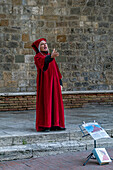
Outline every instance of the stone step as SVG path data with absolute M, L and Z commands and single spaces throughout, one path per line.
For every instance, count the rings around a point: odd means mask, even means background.
M 1 161 L 10 160 L 27 158 L 36 157 L 47 155 L 54 155 L 59 153 L 63 153 L 69 151 L 78 151 L 92 149 L 94 146 L 94 142 L 90 135 L 83 138 L 82 139 L 82 134 L 80 130 L 76 130 L 67 131 L 69 130 L 65 131 L 59 132 L 39 133 L 29 134 L 24 135 L 12 136 L 4 136 L 0 137 L 0 159 Z M 112 138 L 109 138 L 97 140 L 97 147 L 112 147 L 113 145 L 113 141 L 112 134 L 113 130 L 108 129 L 107 132 L 111 137 Z
M 79 151 L 92 150 L 94 146 L 94 141 L 92 140 L 86 140 L 82 141 L 70 140 L 72 141 L 54 142 L 37 143 L 22 145 L 18 145 L 10 146 L 0 147 L 0 161 L 12 160 L 19 159 L 31 158 L 32 157 L 34 158 L 42 156 L 50 155 L 54 155 L 59 154 L 70 151 L 75 152 L 75 151 Z M 109 147 L 113 147 L 113 138 L 109 138 L 111 139 L 105 139 L 97 140 L 97 147 L 102 147 L 104 148 Z
M 33 133 L 22 135 L 14 135 L 10 136 L 10 135 L 5 136 L 1 136 L 0 139 L 0 147 L 7 146 L 19 145 L 23 145 L 35 143 L 39 143 L 52 142 L 58 142 L 69 141 L 74 140 L 79 141 L 83 140 L 81 141 L 92 139 L 90 135 L 83 138 L 82 139 L 82 134 L 80 130 L 75 130 L 77 131 L 73 130 L 68 130 L 66 131 L 61 131 L 63 132 L 59 131 L 60 132 L 56 131 L 47 133 Z M 107 130 L 106 130 L 110 137 L 113 137 L 113 130 L 109 129 Z

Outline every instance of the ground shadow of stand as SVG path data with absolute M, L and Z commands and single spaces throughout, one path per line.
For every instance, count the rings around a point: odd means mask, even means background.
M 85 128 L 81 125 L 79 125 L 79 127 L 83 135 L 82 137 L 86 137 L 87 136 L 91 134 L 87 133 Z M 93 153 L 91 153 L 87 158 L 86 162 L 82 165 L 85 166 L 90 159 L 96 159 Z M 94 148 L 96 148 L 96 140 L 94 140 Z M 112 160 L 113 160 L 113 158 L 109 158 Z
M 85 136 L 91 135 L 87 133 L 85 129 L 84 129 L 82 125 L 79 125 L 79 127 L 83 135 L 82 137 L 87 137 Z M 89 155 L 88 156 L 86 162 L 82 165 L 85 166 L 90 159 L 96 159 L 93 153 L 92 153 Z M 96 148 L 96 140 L 94 140 L 94 148 Z

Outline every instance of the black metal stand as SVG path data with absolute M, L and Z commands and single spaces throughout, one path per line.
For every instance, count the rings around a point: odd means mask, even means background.
M 82 165 L 85 166 L 90 159 L 96 159 L 94 155 L 93 154 L 92 152 L 87 158 L 86 162 Z M 94 148 L 96 148 L 96 140 L 94 140 Z
M 86 131 L 85 128 L 84 129 L 82 125 L 79 125 L 79 127 L 83 135 L 82 137 L 85 137 L 89 135 Z M 82 165 L 85 166 L 90 159 L 96 159 L 93 153 L 91 153 L 87 158 L 86 162 Z M 94 140 L 94 148 L 96 148 L 96 140 Z M 113 160 L 112 158 L 109 159 Z
M 89 135 L 90 134 L 86 133 L 86 131 L 81 124 L 80 126 L 79 124 L 79 127 L 83 135 L 82 137 L 85 137 Z M 96 159 L 94 155 L 93 154 L 92 152 L 87 158 L 86 162 L 82 165 L 85 166 L 90 159 Z M 96 148 L 96 140 L 94 140 L 94 148 Z

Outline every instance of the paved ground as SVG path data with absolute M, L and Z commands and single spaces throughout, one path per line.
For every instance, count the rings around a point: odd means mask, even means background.
M 108 164 L 104 165 L 99 165 L 97 161 L 98 160 L 90 159 L 88 162 L 84 167 L 83 164 L 86 160 L 87 156 L 89 155 L 91 151 L 85 151 L 83 152 L 69 152 L 67 153 L 54 156 L 48 156 L 44 157 L 34 158 L 23 160 L 9 161 L 0 163 L 0 170 L 101 170 L 113 170 L 113 164 L 112 162 Z M 113 156 L 113 148 L 111 149 L 107 149 L 109 156 Z
M 107 165 L 101 165 L 103 166 L 98 165 L 97 161 L 95 160 L 89 160 L 89 162 L 84 167 L 83 164 L 84 163 L 87 156 L 92 152 L 90 151 L 85 151 L 81 152 L 70 152 L 54 156 L 49 156 L 37 158 L 33 158 L 24 160 L 20 160 L 1 162 L 0 165 L 0 170 L 26 170 L 30 169 L 35 170 L 61 170 L 59 169 L 68 170 L 90 170 L 94 169 L 99 170 L 97 169 L 113 170 L 113 163 L 111 163 Z M 65 113 L 66 125 L 67 131 L 72 129 L 73 130 L 79 129 L 78 125 L 82 123 L 82 121 L 88 122 L 91 121 L 95 120 L 100 124 L 106 129 L 113 129 L 113 106 L 104 106 L 92 105 L 84 108 L 66 109 L 65 108 Z M 10 112 L 0 112 L 0 136 L 22 135 L 29 134 L 39 133 L 41 132 L 36 132 L 35 127 L 35 111 L 14 111 Z M 113 148 L 108 148 L 108 152 L 111 157 L 113 157 Z
M 73 129 L 71 130 L 75 130 L 79 129 L 78 125 L 81 124 L 82 124 L 83 121 L 87 122 L 96 120 L 97 122 L 103 126 L 103 128 L 108 129 L 113 129 L 113 106 L 103 106 L 95 105 L 91 105 L 83 108 L 65 109 L 65 119 L 67 131 Z M 0 112 L 0 136 L 22 135 L 29 134 L 35 134 L 37 133 L 35 129 L 35 110 L 29 111 L 16 111 L 4 112 Z M 39 131 L 38 133 L 40 133 Z

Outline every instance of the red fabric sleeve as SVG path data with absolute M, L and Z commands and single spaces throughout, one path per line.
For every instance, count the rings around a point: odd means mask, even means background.
M 47 57 L 39 54 L 36 54 L 34 58 L 36 66 L 42 70 L 43 71 L 44 64 L 45 62 L 45 57 Z
M 62 77 L 62 76 L 60 72 L 57 64 L 55 60 L 56 67 L 58 72 L 59 77 L 59 81 Z

